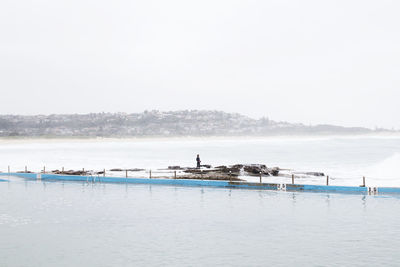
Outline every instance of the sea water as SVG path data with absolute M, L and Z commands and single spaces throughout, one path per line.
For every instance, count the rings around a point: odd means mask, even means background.
M 0 266 L 267 266 L 364 266 L 374 265 L 399 266 L 400 218 L 397 213 L 400 207 L 400 198 L 396 196 L 373 196 L 353 194 L 290 192 L 213 188 L 91 183 L 85 182 L 54 182 L 30 180 L 6 176 L 0 183 Z M 4 172 L 9 164 L 13 169 L 23 169 L 26 164 L 30 170 L 40 170 L 45 164 L 49 169 L 62 167 L 76 169 L 83 167 L 96 169 L 111 168 L 157 168 L 170 165 L 194 165 L 196 153 L 200 154 L 204 164 L 261 163 L 304 171 L 322 171 L 341 178 L 334 182 L 355 183 L 358 176 L 365 175 L 378 184 L 388 183 L 398 185 L 397 169 L 399 165 L 400 139 L 396 138 L 337 138 L 291 139 L 131 140 L 2 142 L 0 146 L 0 161 Z
M 361 184 L 364 175 L 368 186 L 400 186 L 400 137 L 347 137 L 281 138 L 225 138 L 191 139 L 180 138 L 170 139 L 131 139 L 109 140 L 105 139 L 91 140 L 62 140 L 50 141 L 46 140 L 32 141 L 0 141 L 0 171 L 6 172 L 9 164 L 12 171 L 22 171 L 26 165 L 29 171 L 41 171 L 45 165 L 48 171 L 62 168 L 80 170 L 99 170 L 115 168 L 142 168 L 155 171 L 159 169 L 174 165 L 185 167 L 189 166 L 193 167 L 196 163 L 195 158 L 199 153 L 203 164 L 209 164 L 214 166 L 244 163 L 252 163 L 265 164 L 269 167 L 277 166 L 281 168 L 296 172 L 322 172 L 330 177 L 330 185 L 346 185 L 357 186 Z M 297 179 L 295 183 L 325 184 L 325 177 L 305 177 Z M 277 180 L 278 183 L 291 182 L 290 178 Z M 272 177 L 263 181 L 275 182 Z

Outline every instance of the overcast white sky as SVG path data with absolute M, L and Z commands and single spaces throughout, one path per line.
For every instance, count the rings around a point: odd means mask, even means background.
M 272 119 L 316 124 L 325 123 L 373 127 L 378 126 L 400 128 L 400 1 L 340 0 L 332 1 L 310 0 L 293 1 L 241 0 L 204 0 L 200 1 L 176 0 L 117 0 L 109 1 L 59 0 L 1 0 L 0 8 L 0 114 L 31 114 L 109 112 L 141 112 L 145 110 L 214 109 L 241 113 L 256 118 L 267 116 Z

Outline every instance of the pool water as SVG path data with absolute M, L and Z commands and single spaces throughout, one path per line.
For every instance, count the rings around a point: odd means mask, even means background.
M 83 182 L 61 182 L 33 181 L 10 176 L 7 182 L 0 182 L 0 266 L 267 266 L 338 266 L 349 265 L 356 266 L 377 265 L 396 266 L 400 265 L 399 249 L 400 245 L 400 217 L 396 214 L 400 207 L 400 197 L 345 194 L 268 191 L 214 188 L 89 183 Z

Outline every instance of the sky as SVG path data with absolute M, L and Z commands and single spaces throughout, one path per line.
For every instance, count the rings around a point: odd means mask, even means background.
M 97 0 L 35 0 L 1 0 L 0 8 L 0 114 L 35 114 L 113 112 L 139 112 L 156 109 L 161 111 L 191 109 L 218 110 L 241 113 L 257 119 L 264 116 L 274 120 L 315 124 L 325 123 L 349 126 L 382 127 L 400 129 L 400 15 L 400 1 L 340 0 L 332 1 L 310 0 L 206 0 L 198 1 L 176 0 L 115 0 L 111 1 Z

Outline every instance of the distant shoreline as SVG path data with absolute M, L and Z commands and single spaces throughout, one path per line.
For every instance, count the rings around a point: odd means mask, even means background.
M 255 119 L 236 113 L 228 113 L 220 111 L 200 110 L 187 110 L 162 112 L 156 110 L 133 114 L 119 113 L 62 114 L 28 116 L 20 115 L 0 115 L 0 138 L 11 139 L 67 139 L 96 139 L 100 138 L 131 139 L 188 138 L 246 138 L 250 136 L 254 138 L 297 136 L 330 136 L 377 135 L 400 134 L 400 131 L 381 128 L 349 127 L 325 124 L 309 125 L 272 120 L 267 117 Z
M 219 140 L 264 140 L 285 139 L 289 140 L 296 139 L 301 139 L 305 140 L 310 139 L 322 139 L 343 138 L 347 139 L 360 138 L 400 138 L 400 133 L 368 133 L 366 134 L 330 134 L 286 135 L 264 135 L 260 136 L 254 135 L 241 135 L 213 136 L 152 136 L 128 137 L 130 136 L 122 137 L 103 137 L 81 136 L 45 136 L 25 137 L 27 136 L 0 137 L 0 143 L 14 143 L 37 142 L 91 142 L 111 142 L 130 141 L 134 142 L 149 141 L 184 141 Z

